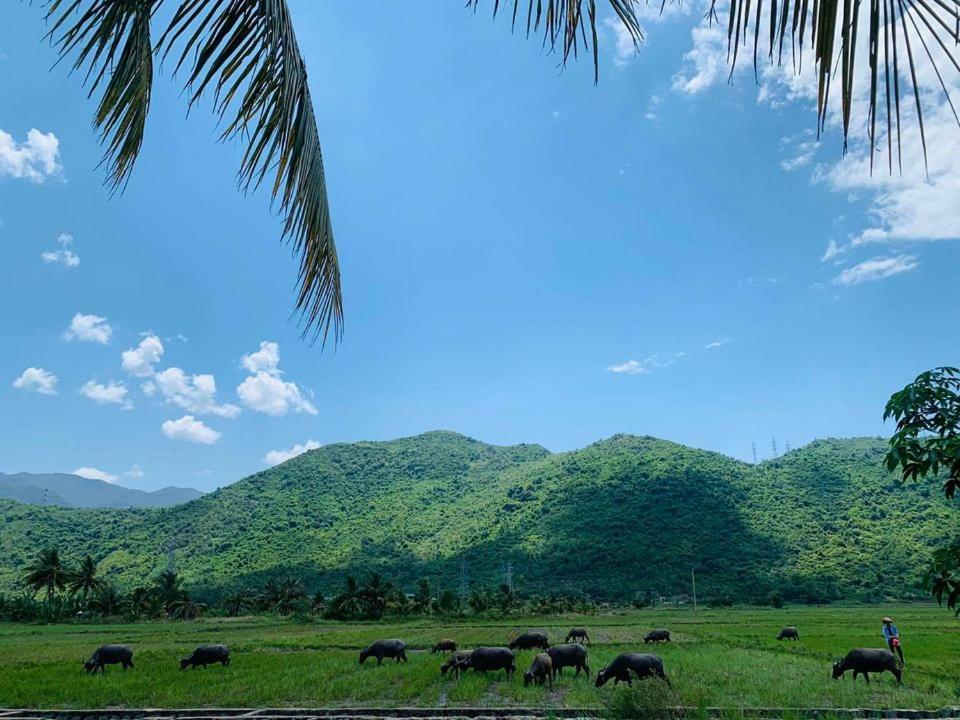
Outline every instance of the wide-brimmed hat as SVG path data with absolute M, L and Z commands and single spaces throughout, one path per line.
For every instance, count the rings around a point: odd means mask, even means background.
M 884 623 L 892 623 L 893 621 L 893 619 L 891 617 L 887 616 L 882 619 L 883 624 Z

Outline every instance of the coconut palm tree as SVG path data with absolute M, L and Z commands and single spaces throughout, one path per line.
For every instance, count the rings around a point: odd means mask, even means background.
M 300 261 L 296 306 L 306 335 L 340 338 L 343 314 L 339 266 L 334 242 L 321 148 L 307 75 L 286 0 L 168 0 L 176 11 L 155 40 L 156 12 L 166 0 L 48 0 L 49 35 L 62 58 L 70 58 L 93 94 L 101 93 L 93 120 L 105 148 L 104 163 L 111 192 L 124 189 L 142 146 L 152 92 L 155 58 L 169 59 L 172 72 L 185 71 L 187 103 L 192 107 L 209 93 L 214 111 L 224 122 L 221 140 L 241 138 L 246 144 L 239 172 L 239 186 L 245 193 L 267 183 L 283 220 L 283 238 L 291 244 Z M 856 66 L 870 67 L 867 133 L 873 158 L 878 118 L 885 120 L 889 163 L 892 171 L 894 137 L 900 164 L 901 96 L 912 94 L 926 159 L 926 142 L 915 58 L 921 50 L 932 63 L 944 92 L 948 89 L 939 69 L 947 63 L 960 72 L 951 43 L 960 42 L 960 0 L 868 0 L 796 0 L 729 0 L 726 23 L 731 72 L 744 46 L 752 45 L 755 68 L 761 46 L 771 62 L 782 62 L 785 45 L 799 68 L 804 47 L 809 43 L 818 77 L 818 130 L 824 126 L 831 97 L 839 97 L 845 150 L 850 128 L 854 72 Z M 509 8 L 511 27 L 522 26 L 527 36 L 540 34 L 546 47 L 559 50 L 562 64 L 583 54 L 592 56 L 595 82 L 598 78 L 601 17 L 595 0 L 466 0 L 467 8 L 491 7 L 495 17 L 502 8 Z M 644 39 L 637 12 L 641 0 L 606 0 L 610 14 L 636 46 Z M 717 0 L 711 0 L 708 21 L 719 21 Z M 869 43 L 857 44 L 861 32 L 867 32 Z
M 101 584 L 96 592 L 90 599 L 88 604 L 91 610 L 104 617 L 120 615 L 128 606 L 128 602 L 114 585 L 110 584 Z
M 298 578 L 289 577 L 278 582 L 271 579 L 265 584 L 263 602 L 266 608 L 274 611 L 281 615 L 288 615 L 295 611 L 303 602 L 306 597 L 306 591 Z
M 368 614 L 372 619 L 378 619 L 382 617 L 386 609 L 388 603 L 394 591 L 393 585 L 387 581 L 378 573 L 372 573 L 363 587 L 358 591 L 361 598 L 367 606 Z
M 170 618 L 187 621 L 196 620 L 206 609 L 206 604 L 192 600 L 188 596 L 171 603 L 168 610 L 168 614 Z
M 167 570 L 159 574 L 150 590 L 151 594 L 159 600 L 163 607 L 166 614 L 171 614 L 173 607 L 178 603 L 189 600 L 189 596 L 187 592 L 183 587 L 183 580 L 175 571 Z
M 345 587 L 343 591 L 332 599 L 327 610 L 327 615 L 335 619 L 356 618 L 367 616 L 367 604 L 361 596 L 357 580 L 352 576 L 346 576 Z
M 224 599 L 224 608 L 229 616 L 239 616 L 250 610 L 254 605 L 256 601 L 256 596 L 247 588 L 241 588 L 229 594 Z
M 69 581 L 69 588 L 72 594 L 80 594 L 84 600 L 97 591 L 103 586 L 103 580 L 99 577 L 97 564 L 88 553 L 81 562 L 79 567 L 72 574 Z
M 435 603 L 431 586 L 428 579 L 421 578 L 411 600 L 412 609 L 416 612 L 422 614 L 428 614 L 432 613 Z
M 24 583 L 36 593 L 44 591 L 48 601 L 52 600 L 56 592 L 64 590 L 72 575 L 71 571 L 60 559 L 59 551 L 55 548 L 48 548 L 40 552 L 34 562 L 26 568 L 26 574 L 24 578 Z

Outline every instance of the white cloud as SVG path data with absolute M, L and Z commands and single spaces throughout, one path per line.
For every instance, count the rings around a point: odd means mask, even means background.
M 20 144 L 7 132 L 0 130 L 0 178 L 7 176 L 18 179 L 27 179 L 36 183 L 40 183 L 59 172 L 61 168 L 59 160 L 59 141 L 53 133 L 44 133 L 32 128 L 27 134 L 27 140 Z
M 133 464 L 129 470 L 123 473 L 127 477 L 136 479 L 144 477 L 146 473 L 142 470 L 138 464 Z
M 838 245 L 835 240 L 831 239 L 824 253 L 821 258 L 821 262 L 825 262 L 833 260 L 843 254 L 846 251 Z
M 260 349 L 253 353 L 242 356 L 241 361 L 243 367 L 253 374 L 262 371 L 272 374 L 279 374 L 278 368 L 280 360 L 279 345 L 274 342 L 264 341 L 260 343 Z
M 304 398 L 298 386 L 292 382 L 285 382 L 278 377 L 265 371 L 261 371 L 246 378 L 237 388 L 237 393 L 244 406 L 256 411 L 275 416 L 281 416 L 291 412 L 303 412 L 313 415 L 319 414 L 316 408 L 308 399 Z
M 260 349 L 252 354 L 242 356 L 241 363 L 251 374 L 237 388 L 237 393 L 242 403 L 250 409 L 272 415 L 279 416 L 292 412 L 303 412 L 314 415 L 318 414 L 316 407 L 303 394 L 300 388 L 294 383 L 281 380 L 282 371 L 279 369 L 280 355 L 278 343 L 265 341 L 260 343 Z
M 47 371 L 43 368 L 29 367 L 13 382 L 13 387 L 19 389 L 34 391 L 40 394 L 49 395 L 57 395 L 56 386 L 58 379 L 56 375 Z
M 106 385 L 98 383 L 96 380 L 90 380 L 83 384 L 79 389 L 80 394 L 100 404 L 117 404 L 128 410 L 133 408 L 133 403 L 127 398 L 128 392 L 127 386 L 121 382 L 110 381 Z
M 241 412 L 237 405 L 217 403 L 215 396 L 217 391 L 215 378 L 212 374 L 188 375 L 180 368 L 172 367 L 155 374 L 151 382 L 144 387 L 145 394 L 152 395 L 158 392 L 168 402 L 189 412 L 197 414 L 210 414 L 225 418 L 234 418 Z
M 273 466 L 291 459 L 311 450 L 321 447 L 320 443 L 311 439 L 302 444 L 296 444 L 292 447 L 288 449 L 274 450 L 270 451 L 264 456 L 263 461 L 266 465 Z
M 705 345 L 704 349 L 716 349 L 722 347 L 730 342 L 726 337 L 722 339 L 718 340 Z
M 637 54 L 637 47 L 629 31 L 617 17 L 613 16 L 609 16 L 603 19 L 603 27 L 613 36 L 615 53 L 613 59 L 613 64 L 618 67 L 625 67 Z
M 882 280 L 896 275 L 912 271 L 918 267 L 919 263 L 914 256 L 901 254 L 897 256 L 885 257 L 875 257 L 843 271 L 834 280 L 834 284 L 845 286 L 851 286 L 866 282 Z
M 221 438 L 222 434 L 205 425 L 202 421 L 198 420 L 191 415 L 186 415 L 175 421 L 169 419 L 162 424 L 161 429 L 164 435 L 170 439 L 202 444 L 214 444 Z
M 78 313 L 73 317 L 69 329 L 62 334 L 65 340 L 75 340 L 89 342 L 95 342 L 103 344 L 108 344 L 111 338 L 113 330 L 107 322 L 107 318 L 94 315 L 87 315 Z
M 127 373 L 136 377 L 151 377 L 154 373 L 154 365 L 159 362 L 164 353 L 164 347 L 159 338 L 154 335 L 148 335 L 142 339 L 136 348 L 128 349 L 122 353 L 122 367 Z
M 846 249 L 851 250 L 868 243 L 960 239 L 960 214 L 956 210 L 960 189 L 960 137 L 954 112 L 943 92 L 937 73 L 925 50 L 913 44 L 914 67 L 901 64 L 901 137 L 886 138 L 885 104 L 879 99 L 874 158 L 871 168 L 871 144 L 865 129 L 870 127 L 869 104 L 871 68 L 869 62 L 857 62 L 852 87 L 849 151 L 840 158 L 838 138 L 829 144 L 826 161 L 816 163 L 819 150 L 813 140 L 797 144 L 793 155 L 780 163 L 784 170 L 811 169 L 812 179 L 853 202 L 867 201 L 870 212 Z M 697 27 L 692 34 L 692 47 L 674 81 L 675 90 L 693 95 L 727 79 L 725 14 L 729 4 L 722 1 L 717 4 L 722 21 L 711 27 Z M 758 101 L 775 109 L 797 102 L 814 116 L 819 85 L 814 65 L 806 49 L 801 73 L 796 73 L 786 56 L 782 64 L 764 62 L 761 66 Z M 832 93 L 826 119 L 827 131 L 837 137 L 843 124 L 838 93 Z M 924 151 L 918 125 L 910 74 L 916 73 L 926 136 L 928 167 L 924 166 Z M 868 14 L 863 13 L 857 40 L 859 57 L 869 58 Z M 928 8 L 932 26 L 954 26 L 954 17 L 941 6 Z M 753 74 L 751 42 L 742 45 L 736 74 Z M 952 98 L 960 95 L 960 74 L 951 69 L 941 75 Z M 897 32 L 897 49 L 905 56 L 903 33 Z M 889 172 L 888 145 L 892 146 L 893 172 Z M 935 57 L 942 49 L 935 43 L 928 43 Z M 881 66 L 878 90 L 882 96 L 884 84 Z M 836 46 L 840 47 L 842 24 L 838 24 Z M 902 171 L 897 156 L 897 146 L 902 145 Z M 766 17 L 760 23 L 766 28 Z
M 687 95 L 695 95 L 705 90 L 728 76 L 729 70 L 726 61 L 726 36 L 719 23 L 715 22 L 711 25 L 699 25 L 692 30 L 693 47 L 683 55 L 683 68 L 673 77 L 672 86 L 674 90 Z
M 70 268 L 78 267 L 80 263 L 80 258 L 74 251 L 70 249 L 74 239 L 72 235 L 65 233 L 61 233 L 56 240 L 61 247 L 56 250 L 48 250 L 41 253 L 42 260 L 47 263 L 58 263 Z
M 649 356 L 642 361 L 632 359 L 622 363 L 609 366 L 607 370 L 614 373 L 635 375 L 640 374 L 648 374 L 657 369 L 668 367 L 673 364 L 676 360 L 684 356 L 684 352 L 676 353 L 657 353 Z
M 746 287 L 744 286 L 754 287 L 773 286 L 777 285 L 778 281 L 777 277 L 747 277 L 746 279 L 738 281 L 738 287 Z
M 119 480 L 118 476 L 106 472 L 93 467 L 88 467 L 84 466 L 73 471 L 73 474 L 89 479 L 100 480 L 112 484 L 116 484 Z
M 781 151 L 790 155 L 780 162 L 780 167 L 787 172 L 807 167 L 812 163 L 820 144 L 812 130 L 807 130 L 794 137 L 784 138 L 781 143 Z

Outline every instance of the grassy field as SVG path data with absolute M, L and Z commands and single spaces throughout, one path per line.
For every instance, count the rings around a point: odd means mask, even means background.
M 960 704 L 960 627 L 949 612 L 932 606 L 876 607 L 806 607 L 767 609 L 613 611 L 586 617 L 523 617 L 483 620 L 416 620 L 371 624 L 307 623 L 259 618 L 204 620 L 192 623 L 144 623 L 121 625 L 0 626 L 0 707 L 8 708 L 368 706 L 481 706 L 598 707 L 613 685 L 597 690 L 591 681 L 566 674 L 553 689 L 523 688 L 522 675 L 534 653 L 519 652 L 517 674 L 511 680 L 498 673 L 484 677 L 469 673 L 457 682 L 438 675 L 439 657 L 422 650 L 441 637 L 453 637 L 464 647 L 504 644 L 514 633 L 530 628 L 546 630 L 554 642 L 560 642 L 570 626 L 584 625 L 591 633 L 590 667 L 595 672 L 619 652 L 643 648 L 641 637 L 652 627 L 669 627 L 676 642 L 656 647 L 673 682 L 675 703 L 695 707 L 863 707 L 932 709 Z M 888 673 L 870 683 L 830 680 L 831 662 L 852 647 L 881 647 L 879 618 L 888 613 L 895 617 L 902 633 L 907 664 L 901 689 Z M 104 642 L 124 642 L 134 647 L 136 668 L 127 672 L 111 666 L 104 677 L 84 675 L 80 662 Z M 357 650 L 374 639 L 402 637 L 414 651 L 406 665 L 358 665 Z M 177 661 L 199 643 L 220 642 L 230 645 L 234 662 L 227 668 L 179 672 Z M 802 640 L 798 643 L 776 641 L 777 630 L 786 624 L 797 624 Z

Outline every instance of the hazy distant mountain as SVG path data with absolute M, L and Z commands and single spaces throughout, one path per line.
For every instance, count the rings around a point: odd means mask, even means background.
M 10 499 L 29 504 L 89 508 L 167 507 L 191 501 L 204 495 L 199 491 L 191 488 L 167 487 L 151 492 L 127 488 L 95 479 L 91 479 L 72 474 L 62 473 L 36 474 L 32 473 L 0 474 L 0 498 Z

